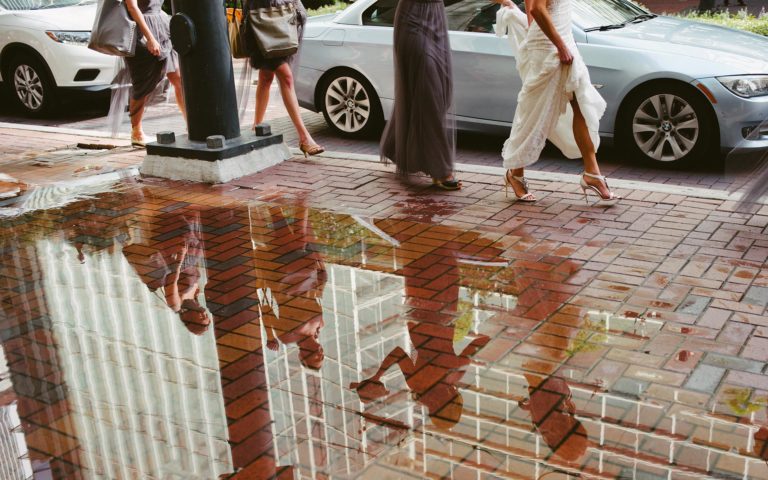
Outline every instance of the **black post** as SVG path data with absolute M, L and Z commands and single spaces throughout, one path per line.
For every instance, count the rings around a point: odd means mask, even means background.
M 240 129 L 232 63 L 230 54 L 224 7 L 221 0 L 173 0 L 174 15 L 171 21 L 171 36 L 173 44 L 180 57 L 180 64 L 187 114 L 187 123 L 190 140 L 204 142 L 208 136 L 222 135 L 227 139 L 240 137 Z

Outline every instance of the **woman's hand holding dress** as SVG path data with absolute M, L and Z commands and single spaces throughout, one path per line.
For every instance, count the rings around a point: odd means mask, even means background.
M 161 51 L 161 47 L 158 41 L 152 36 L 147 39 L 146 46 L 148 51 L 154 56 L 160 56 L 162 52 Z
M 567 46 L 563 45 L 557 48 L 559 58 L 561 63 L 565 65 L 572 65 L 574 57 L 570 51 Z

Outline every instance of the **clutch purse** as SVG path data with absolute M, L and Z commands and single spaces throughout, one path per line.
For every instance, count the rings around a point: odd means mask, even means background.
M 137 41 L 137 26 L 130 16 L 123 0 L 101 0 L 95 17 L 88 48 L 104 54 L 123 57 L 129 57 L 134 55 Z
M 257 47 L 264 58 L 275 58 L 288 56 L 297 53 L 299 46 L 297 19 L 297 13 L 293 2 L 279 6 L 250 9 L 248 15 L 249 28 Z

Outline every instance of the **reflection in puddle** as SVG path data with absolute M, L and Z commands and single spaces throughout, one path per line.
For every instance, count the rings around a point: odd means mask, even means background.
M 662 313 L 637 308 L 615 313 L 595 307 L 598 285 L 615 295 L 627 286 L 583 274 L 585 262 L 557 256 L 559 246 L 532 238 L 492 235 L 401 219 L 374 219 L 315 210 L 298 200 L 288 205 L 265 203 L 210 205 L 183 202 L 161 187 L 123 188 L 58 209 L 7 219 L 0 230 L 2 315 L 0 319 L 0 445 L 2 478 L 153 478 L 269 478 L 274 474 L 297 478 L 682 478 L 766 478 L 766 391 L 736 386 L 726 372 L 759 375 L 766 365 L 737 357 L 741 345 L 711 339 L 703 328 L 678 324 L 652 300 L 646 303 Z

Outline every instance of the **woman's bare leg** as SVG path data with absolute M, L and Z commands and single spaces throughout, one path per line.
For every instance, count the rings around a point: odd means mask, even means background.
M 276 69 L 275 74 L 277 76 L 282 98 L 290 118 L 296 129 L 301 144 L 314 145 L 315 143 L 301 118 L 299 106 L 295 91 L 294 80 L 293 74 L 289 64 L 283 63 Z
M 266 69 L 259 69 L 258 74 L 258 79 L 256 91 L 256 102 L 255 109 L 254 126 L 263 122 L 269 102 L 270 90 L 275 74 L 274 72 Z
M 526 189 L 523 183 L 513 178 L 514 177 L 524 178 L 524 168 L 518 168 L 514 169 L 508 169 L 506 173 L 507 181 L 508 181 L 516 196 L 516 197 L 521 198 L 525 195 L 529 193 Z
M 601 175 L 596 156 L 596 152 L 590 134 L 586 121 L 581 111 L 576 98 L 570 101 L 573 111 L 573 131 L 575 139 L 583 159 L 584 172 L 595 175 Z M 593 178 L 584 176 L 584 180 L 590 185 L 598 188 L 603 196 L 608 198 L 610 191 L 605 183 Z
M 133 98 L 130 98 L 129 103 L 129 113 L 132 132 L 131 139 L 142 140 L 138 137 L 143 136 L 142 121 L 144 113 L 146 101 L 146 97 L 137 100 Z
M 186 120 L 186 111 L 185 100 L 183 90 L 183 86 L 179 72 L 176 71 L 168 73 L 167 77 L 174 89 L 175 94 L 175 98 L 179 109 Z

